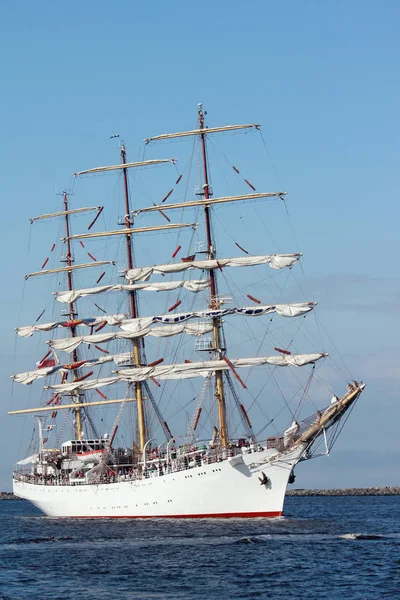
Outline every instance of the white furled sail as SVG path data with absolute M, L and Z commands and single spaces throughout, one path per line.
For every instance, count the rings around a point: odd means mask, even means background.
M 209 282 L 206 280 L 193 280 L 191 281 L 159 282 L 144 284 L 120 285 L 122 284 L 95 287 L 93 288 L 79 289 L 70 291 L 54 292 L 57 301 L 64 303 L 71 303 L 82 297 L 99 294 L 112 291 L 126 291 L 130 292 L 139 290 L 148 291 L 171 291 L 179 288 L 183 288 L 191 292 L 196 293 L 204 290 L 209 286 Z
M 220 269 L 224 267 L 232 267 L 253 266 L 265 264 L 269 264 L 272 269 L 280 269 L 289 267 L 296 263 L 301 256 L 301 252 L 294 254 L 280 254 L 251 256 L 205 260 L 199 260 L 187 261 L 179 263 L 149 266 L 127 270 L 125 275 L 126 279 L 136 281 L 146 281 L 154 273 L 159 273 L 163 274 L 180 272 L 192 269 L 209 270 Z
M 17 334 L 22 337 L 31 337 L 36 332 L 49 331 L 61 327 L 66 328 L 84 326 L 95 327 L 104 323 L 112 326 L 119 325 L 128 317 L 125 313 L 120 315 L 107 315 L 90 318 L 86 318 L 63 321 L 59 321 L 42 324 L 38 324 L 16 328 Z
M 66 373 L 73 371 L 75 369 L 87 366 L 95 366 L 114 361 L 118 365 L 117 358 L 120 355 L 109 355 L 104 357 L 100 357 L 93 359 L 82 360 L 77 363 L 51 366 L 13 375 L 12 380 L 17 383 L 28 385 L 38 379 L 53 375 L 59 372 Z
M 57 217 L 80 213 L 89 211 L 100 210 L 104 208 L 100 206 L 95 207 L 84 207 L 75 209 L 71 209 L 54 213 L 50 213 L 31 218 L 30 221 L 32 223 L 37 220 L 39 220 Z
M 26 280 L 31 277 L 37 276 L 57 273 L 64 272 L 69 272 L 80 269 L 95 267 L 106 265 L 116 265 L 115 261 L 93 261 L 95 262 L 84 264 L 72 265 L 53 269 L 43 270 L 24 275 L 24 279 Z
M 72 174 L 73 177 L 76 177 L 80 175 L 111 171 L 132 168 L 150 166 L 165 163 L 170 163 L 174 164 L 176 161 L 175 157 L 171 159 L 158 159 L 136 162 L 126 163 L 108 166 L 104 166 L 81 171 Z
M 169 337 L 184 333 L 193 336 L 200 336 L 213 331 L 213 326 L 211 322 L 209 323 L 200 323 L 192 325 L 181 325 L 177 324 L 169 325 L 165 325 L 162 327 L 150 328 L 151 322 L 149 325 L 139 328 L 135 331 L 112 332 L 58 339 L 48 341 L 47 343 L 52 349 L 68 352 L 73 352 L 77 347 L 83 343 L 90 344 L 99 344 L 109 342 L 113 340 L 131 340 L 148 336 L 157 337 Z
M 225 360 L 213 360 L 209 361 L 166 365 L 149 366 L 121 369 L 115 376 L 92 380 L 86 380 L 78 382 L 71 382 L 46 386 L 47 389 L 52 389 L 61 393 L 68 393 L 77 390 L 87 390 L 110 385 L 122 381 L 144 381 L 153 377 L 160 380 L 185 379 L 200 377 L 206 377 L 213 372 L 227 370 L 231 368 Z M 284 367 L 288 366 L 299 367 L 314 363 L 327 356 L 327 353 L 314 353 L 312 354 L 282 355 L 263 357 L 232 359 L 228 361 L 236 368 L 250 368 L 267 364 L 277 367 Z
M 164 204 L 134 210 L 133 215 L 138 215 L 141 213 L 159 211 L 160 209 L 165 210 L 203 206 L 227 203 L 232 202 L 242 202 L 248 200 L 254 200 L 266 198 L 277 198 L 282 199 L 282 196 L 286 195 L 286 192 L 271 192 L 267 193 L 258 193 L 235 196 L 231 196 L 215 198 L 210 198 L 204 199 L 164 205 Z
M 185 137 L 200 135 L 206 135 L 220 132 L 224 132 L 235 131 L 245 129 L 259 129 L 261 126 L 261 124 L 245 124 L 243 125 L 230 125 L 226 126 L 209 128 L 199 129 L 169 134 L 163 134 L 156 136 L 144 139 L 144 143 L 147 144 L 153 141 L 155 141 Z
M 171 224 L 159 226 L 154 226 L 138 228 L 130 228 L 94 233 L 89 233 L 72 235 L 67 238 L 62 238 L 62 241 L 82 239 L 86 239 L 102 237 L 106 237 L 124 235 L 128 235 L 142 233 L 149 233 L 153 232 L 171 230 L 185 228 L 189 228 L 196 229 L 199 223 L 180 223 L 176 224 Z
M 120 328 L 124 331 L 134 332 L 153 323 L 179 323 L 194 318 L 199 318 L 203 319 L 210 318 L 218 318 L 230 315 L 255 316 L 261 316 L 266 314 L 270 314 L 275 312 L 281 316 L 288 317 L 292 317 L 301 316 L 311 311 L 316 306 L 317 302 L 304 302 L 302 303 L 281 304 L 273 305 L 263 305 L 243 307 L 236 307 L 220 309 L 210 309 L 193 311 L 182 313 L 177 313 L 133 319 L 128 319 L 120 324 Z

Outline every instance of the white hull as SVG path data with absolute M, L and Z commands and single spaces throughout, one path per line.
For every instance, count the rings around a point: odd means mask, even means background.
M 289 476 L 304 451 L 304 447 L 298 447 L 293 451 L 282 454 L 274 460 L 261 465 L 255 464 L 272 455 L 270 450 L 266 450 L 242 456 L 244 460 L 236 464 L 228 460 L 137 481 L 122 481 L 104 484 L 52 485 L 40 485 L 14 479 L 14 493 L 19 497 L 29 500 L 47 515 L 55 517 L 106 518 L 181 518 L 276 517 L 282 515 L 284 499 Z M 259 479 L 263 472 L 268 479 L 268 484 L 261 485 Z

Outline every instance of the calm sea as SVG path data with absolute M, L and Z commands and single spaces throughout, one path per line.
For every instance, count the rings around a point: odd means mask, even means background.
M 109 599 L 113 600 L 136 599 L 210 600 L 263 599 L 396 600 L 400 598 L 400 497 L 327 497 L 290 498 L 286 502 L 286 517 L 272 520 L 157 520 L 102 520 L 96 521 L 58 520 L 41 516 L 36 509 L 24 501 L 0 501 L 0 598 L 4 600 L 30 599 L 73 600 Z

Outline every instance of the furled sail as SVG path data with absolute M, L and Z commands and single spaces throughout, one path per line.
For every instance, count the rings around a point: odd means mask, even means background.
M 190 281 L 160 282 L 140 284 L 124 285 L 119 284 L 115 285 L 99 286 L 98 287 L 74 290 L 70 291 L 54 292 L 58 301 L 64 303 L 71 303 L 82 297 L 99 294 L 112 291 L 126 291 L 130 292 L 138 290 L 151 291 L 171 291 L 180 288 L 184 288 L 189 291 L 195 293 L 205 290 L 209 286 L 209 282 L 206 280 L 194 280 Z
M 105 323 L 112 326 L 119 325 L 127 318 L 127 315 L 123 314 L 119 315 L 107 315 L 90 318 L 86 318 L 63 321 L 59 321 L 42 324 L 38 324 L 16 328 L 17 334 L 22 337 L 31 337 L 35 332 L 48 331 L 61 327 L 73 327 L 84 326 L 95 327 L 101 324 Z
M 46 343 L 53 349 L 68 352 L 74 351 L 77 347 L 83 343 L 90 344 L 100 344 L 116 340 L 141 338 L 146 336 L 159 337 L 169 337 L 184 333 L 194 336 L 200 336 L 213 331 L 213 326 L 211 322 L 209 323 L 199 323 L 191 325 L 187 324 L 182 325 L 176 324 L 165 325 L 161 327 L 151 328 L 151 323 L 138 328 L 134 331 L 111 332 L 65 338 L 50 340 Z M 143 323 L 147 320 L 143 318 Z
M 220 269 L 224 267 L 232 267 L 253 266 L 265 264 L 269 264 L 272 269 L 280 269 L 291 266 L 297 262 L 301 256 L 300 252 L 295 254 L 286 254 L 264 255 L 251 256 L 205 260 L 198 260 L 169 264 L 144 267 L 127 270 L 125 275 L 126 279 L 136 281 L 146 281 L 154 273 L 175 273 L 185 271 L 191 269 L 198 269 L 203 270 Z
M 225 360 L 210 361 L 165 365 L 150 366 L 122 369 L 114 376 L 99 379 L 50 385 L 45 387 L 61 393 L 68 393 L 77 390 L 87 390 L 106 386 L 123 381 L 144 381 L 152 377 L 162 380 L 179 379 L 185 379 L 197 377 L 206 377 L 211 373 L 231 368 Z M 288 366 L 299 367 L 315 363 L 328 355 L 324 353 L 314 353 L 312 354 L 282 355 L 265 357 L 230 359 L 230 363 L 236 368 L 261 366 L 267 364 L 277 367 L 283 367 Z
M 242 125 L 230 125 L 226 126 L 209 128 L 199 129 L 169 134 L 163 134 L 156 136 L 144 139 L 144 143 L 148 144 L 149 142 L 184 137 L 209 134 L 221 132 L 235 131 L 245 129 L 258 129 L 262 126 L 259 124 L 246 124 Z
M 88 239 L 100 237 L 106 237 L 124 235 L 128 235 L 142 233 L 147 233 L 185 228 L 189 228 L 196 229 L 199 223 L 180 223 L 176 224 L 172 224 L 157 226 L 153 226 L 138 228 L 128 228 L 103 232 L 79 234 L 73 235 L 66 238 L 61 238 L 64 243 L 67 239 L 71 240 L 82 239 Z
M 255 200 L 265 198 L 277 198 L 282 199 L 282 196 L 286 195 L 286 192 L 270 192 L 268 193 L 258 193 L 235 196 L 231 196 L 215 198 L 205 198 L 201 200 L 188 201 L 174 204 L 165 204 L 157 205 L 140 209 L 136 209 L 133 213 L 135 215 L 146 212 L 152 212 L 160 210 L 160 209 L 165 210 L 194 207 L 205 206 L 233 202 L 242 202 L 248 200 Z
M 104 207 L 98 206 L 96 207 L 84 207 L 75 209 L 71 209 L 54 213 L 50 213 L 31 218 L 30 221 L 32 223 L 37 220 L 39 220 L 68 215 L 90 211 L 98 210 L 98 211 Z
M 157 159 L 138 162 L 124 163 L 109 166 L 105 166 L 94 168 L 78 172 L 71 174 L 75 177 L 80 175 L 111 171 L 123 169 L 150 166 L 165 163 L 175 163 L 176 159 Z
M 147 327 L 153 323 L 179 323 L 194 318 L 209 319 L 218 318 L 230 315 L 255 316 L 259 316 L 275 312 L 281 316 L 288 317 L 294 317 L 303 315 L 309 312 L 316 306 L 317 302 L 305 302 L 299 303 L 268 305 L 264 305 L 241 307 L 234 307 L 219 309 L 213 309 L 199 310 L 182 313 L 165 314 L 157 316 L 144 317 L 133 319 L 128 319 L 120 324 L 120 328 L 124 331 L 134 332 L 144 327 Z
M 90 344 L 99 344 L 118 339 L 134 339 L 148 336 L 159 337 L 168 337 L 184 333 L 196 336 L 200 336 L 213 330 L 212 322 L 193 325 L 179 325 L 184 321 L 194 318 L 210 319 L 234 314 L 245 316 L 259 316 L 275 312 L 281 316 L 292 317 L 304 315 L 313 309 L 316 304 L 315 302 L 271 305 L 262 305 L 255 307 L 236 307 L 216 310 L 212 309 L 170 314 L 157 315 L 132 319 L 118 323 L 123 331 L 119 332 L 110 332 L 50 340 L 47 342 L 50 347 L 56 350 L 71 352 L 83 343 Z M 164 323 L 164 327 L 150 328 L 154 323 Z
M 23 373 L 16 374 L 12 376 L 14 382 L 28 385 L 38 379 L 56 374 L 57 372 L 66 373 L 82 367 L 99 365 L 113 361 L 118 365 L 118 355 L 109 355 L 107 356 L 84 360 L 74 363 L 41 368 Z
M 62 272 L 70 272 L 75 270 L 87 268 L 98 267 L 104 265 L 109 265 L 107 264 L 115 265 L 115 261 L 93 261 L 95 262 L 84 264 L 72 265 L 64 267 L 61 267 L 53 269 L 43 270 L 24 275 L 24 279 L 26 280 L 31 277 Z

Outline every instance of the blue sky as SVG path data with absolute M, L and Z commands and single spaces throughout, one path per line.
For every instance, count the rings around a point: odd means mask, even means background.
M 203 101 L 211 125 L 259 121 L 273 165 L 261 146 L 238 155 L 251 181 L 256 181 L 261 169 L 272 189 L 281 186 L 288 191 L 288 206 L 298 249 L 304 252 L 305 289 L 320 302 L 319 315 L 354 375 L 369 384 L 331 456 L 300 467 L 298 486 L 382 485 L 399 483 L 399 433 L 400 286 L 398 276 L 399 179 L 398 174 L 399 122 L 399 3 L 388 0 L 381 3 L 357 0 L 324 2 L 314 1 L 186 2 L 88 2 L 36 2 L 2 3 L 0 10 L 1 85 L 0 104 L 1 123 L 2 207 L 1 232 L 3 284 L 1 295 L 1 356 L 2 397 L 0 487 L 8 490 L 12 463 L 20 452 L 21 422 L 5 415 L 17 398 L 11 399 L 10 375 L 16 367 L 14 326 L 25 324 L 19 321 L 29 234 L 29 217 L 56 208 L 57 193 L 71 184 L 70 174 L 78 169 L 115 162 L 117 153 L 108 136 L 118 131 L 126 142 L 132 159 L 138 158 L 141 141 L 145 136 L 194 127 L 197 103 Z M 24 295 L 25 311 L 30 296 Z

